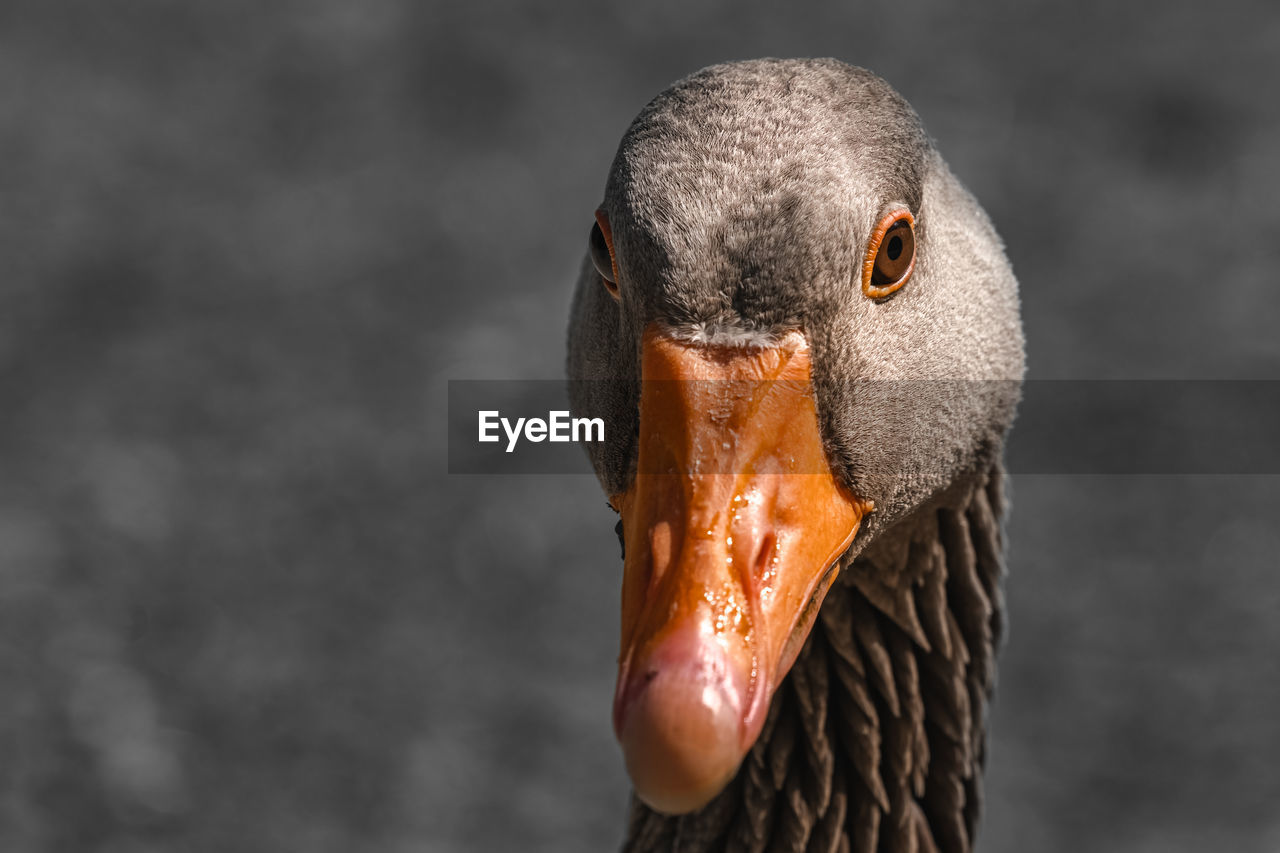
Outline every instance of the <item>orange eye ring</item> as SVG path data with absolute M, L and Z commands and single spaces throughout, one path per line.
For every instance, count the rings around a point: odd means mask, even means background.
M 909 210 L 897 209 L 882 217 L 872 234 L 862 266 L 861 285 L 864 295 L 873 299 L 882 299 L 902 288 L 910 278 L 916 262 L 915 239 L 915 219 Z
M 598 209 L 595 213 L 596 224 L 593 226 L 589 240 L 591 257 L 605 287 L 615 299 L 619 299 L 618 272 L 609 221 L 604 209 Z

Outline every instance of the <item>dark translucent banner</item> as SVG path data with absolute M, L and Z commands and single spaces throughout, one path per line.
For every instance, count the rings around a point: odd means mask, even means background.
M 1280 380 L 1035 380 L 1021 383 L 1017 414 L 1006 445 L 1007 470 L 1016 474 L 1280 474 Z M 554 380 L 455 380 L 448 382 L 448 471 L 455 474 L 523 474 L 590 473 L 586 446 L 592 442 L 629 440 L 617 431 L 635 432 L 634 417 L 626 415 L 625 404 L 613 404 L 613 411 L 574 409 L 569 400 L 635 400 L 635 390 L 621 385 L 570 394 L 569 382 Z M 1018 383 L 963 381 L 859 382 L 841 396 L 859 411 L 860 422 L 877 425 L 864 436 L 867 441 L 926 442 L 961 418 L 982 417 L 1018 395 Z M 766 400 L 791 390 L 734 382 L 687 397 Z M 709 449 L 707 464 L 728 466 L 744 464 L 738 455 Z M 731 445 L 735 435 L 728 424 L 723 439 Z

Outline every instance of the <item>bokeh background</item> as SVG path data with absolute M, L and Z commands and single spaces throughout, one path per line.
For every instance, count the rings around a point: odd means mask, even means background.
M 35 851 L 601 851 L 620 840 L 628 785 L 609 728 L 620 570 L 611 514 L 591 477 L 448 476 L 443 439 L 447 379 L 559 377 L 569 292 L 614 149 L 631 116 L 669 82 L 711 62 L 765 55 L 831 55 L 874 69 L 904 93 L 1002 231 L 1023 286 L 1031 375 L 1042 378 L 1280 378 L 1280 16 L 1271 2 L 763 4 L 710 1 L 447 4 L 406 0 L 184 3 L 5 0 L 0 15 L 0 851 Z M 986 851 L 1280 851 L 1280 479 L 1275 477 L 1017 476 L 1008 592 L 1012 622 L 994 714 L 983 843 Z

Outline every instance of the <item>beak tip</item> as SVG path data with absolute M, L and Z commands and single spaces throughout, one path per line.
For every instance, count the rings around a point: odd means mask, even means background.
M 749 744 L 746 729 L 747 679 L 714 640 L 686 637 L 680 632 L 665 639 L 619 690 L 615 718 L 616 730 L 637 795 L 653 809 L 668 814 L 682 814 L 699 808 L 715 797 L 734 776 Z

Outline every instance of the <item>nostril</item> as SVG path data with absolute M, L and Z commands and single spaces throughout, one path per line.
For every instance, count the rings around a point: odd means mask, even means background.
M 777 548 L 777 541 L 774 532 L 769 532 L 761 539 L 756 552 L 752 559 L 751 565 L 757 578 L 762 577 L 768 570 L 772 561 Z

